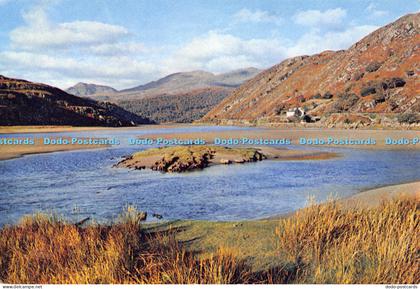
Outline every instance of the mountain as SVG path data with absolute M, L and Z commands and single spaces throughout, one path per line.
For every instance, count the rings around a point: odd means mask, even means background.
M 306 111 L 305 121 L 320 121 L 327 124 L 356 122 L 363 125 L 368 125 L 379 121 L 374 115 L 383 114 L 413 113 L 418 115 L 420 111 L 420 104 L 418 83 L 419 79 L 420 47 L 420 13 L 407 15 L 373 32 L 346 50 L 336 51 L 327 51 L 311 56 L 299 56 L 288 59 L 264 71 L 235 90 L 204 117 L 202 121 L 227 122 L 266 122 L 270 123 L 300 121 L 300 117 L 292 118 L 286 112 L 295 107 Z
M 57 88 L 44 84 L 31 82 L 24 80 L 10 78 L 0 75 L 0 125 L 63 125 L 86 126 L 130 126 L 147 123 L 151 123 L 151 121 L 123 109 L 114 104 L 96 101 L 71 95 Z
M 83 83 L 84 82 L 80 82 L 75 85 L 67 89 L 66 90 L 67 93 L 78 96 L 88 96 L 98 94 L 110 93 L 114 93 L 118 91 L 117 90 L 111 87 L 102 85 Z
M 253 68 L 245 68 L 218 75 L 209 72 L 201 71 L 181 72 L 169 75 L 160 79 L 138 86 L 116 92 L 106 93 L 98 93 L 87 96 L 98 101 L 107 101 L 112 102 L 130 111 L 147 117 L 156 122 L 189 122 L 200 119 L 203 116 L 228 95 L 235 88 L 239 87 L 242 83 L 256 75 L 260 70 Z
M 165 95 L 175 95 L 181 93 L 187 93 L 194 90 L 208 88 L 223 88 L 230 89 L 238 87 L 247 80 L 253 77 L 261 71 L 255 68 L 245 68 L 222 74 L 215 74 L 204 71 L 195 71 L 174 73 L 157 80 L 131 88 L 122 90 L 114 93 L 98 93 L 90 95 L 89 97 L 99 100 L 107 100 L 117 102 L 122 100 L 147 98 L 148 97 Z

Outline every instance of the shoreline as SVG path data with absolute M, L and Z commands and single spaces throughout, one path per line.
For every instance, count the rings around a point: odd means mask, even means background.
M 382 201 L 390 200 L 396 198 L 413 198 L 420 201 L 420 180 L 416 181 L 382 186 L 365 190 L 362 190 L 357 193 L 347 197 L 337 200 L 347 208 L 354 208 L 358 207 L 369 208 L 379 206 Z
M 409 130 L 385 130 L 364 130 L 333 129 L 295 128 L 288 129 L 272 128 L 266 128 L 260 127 L 254 130 L 246 130 L 246 128 L 256 128 L 243 126 L 244 130 L 205 131 L 207 132 L 182 132 L 178 133 L 156 132 L 150 134 L 138 135 L 137 138 L 154 138 L 163 137 L 167 139 L 177 138 L 184 139 L 202 138 L 209 145 L 213 144 L 214 138 L 220 138 L 225 139 L 246 137 L 252 139 L 257 139 L 261 138 L 270 139 L 280 138 L 285 139 L 290 139 L 292 145 L 297 147 L 314 149 L 327 148 L 343 148 L 373 150 L 399 150 L 414 151 L 420 149 L 420 144 L 396 145 L 386 145 L 384 140 L 388 137 L 395 139 L 411 139 L 415 137 L 420 137 L 419 131 Z M 200 125 L 194 124 L 166 124 L 164 125 L 148 125 L 137 127 L 125 127 L 121 128 L 107 127 L 81 127 L 59 126 L 31 126 L 25 127 L 21 126 L 11 127 L 0 126 L 0 135 L 5 134 L 62 132 L 95 131 L 111 130 L 120 131 L 144 130 L 172 128 L 186 128 L 197 127 Z M 51 152 L 66 151 L 82 149 L 95 149 L 96 147 L 89 145 L 44 146 L 40 145 L 21 147 L 18 145 L 10 146 L 4 145 L 0 151 L 0 161 L 19 157 L 24 155 Z M 332 144 L 318 145 L 303 145 L 299 143 L 300 138 L 313 139 L 325 139 L 329 137 L 340 139 L 350 138 L 359 139 L 365 139 L 372 138 L 376 140 L 376 145 L 336 145 Z M 287 146 L 272 146 L 275 147 L 284 148 Z
M 0 152 L 0 161 L 10 160 L 22 157 L 28 155 L 33 155 L 47 153 L 59 152 L 81 150 L 94 149 L 98 149 L 108 147 L 107 145 L 89 145 L 79 144 L 59 145 L 55 144 L 45 145 L 41 143 L 42 138 L 34 138 L 35 144 L 33 145 L 2 145 Z M 63 139 L 71 139 L 67 137 L 63 137 Z

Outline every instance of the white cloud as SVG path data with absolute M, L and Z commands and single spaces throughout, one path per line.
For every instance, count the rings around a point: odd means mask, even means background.
M 144 61 L 134 59 L 130 57 L 120 57 L 90 58 L 81 60 L 71 57 L 59 56 L 37 53 L 27 52 L 5 51 L 0 53 L 0 67 L 13 67 L 13 71 L 20 71 L 25 74 L 28 71 L 34 71 L 49 72 L 61 75 L 62 79 L 90 79 L 107 80 L 107 83 L 114 85 L 118 87 L 121 79 L 137 79 L 133 84 L 138 84 L 139 79 L 146 79 L 151 80 L 152 77 L 157 75 L 158 71 L 155 64 Z M 54 83 L 59 86 L 61 83 Z M 47 83 L 51 83 L 49 80 Z
M 159 75 L 156 64 L 151 61 L 145 59 L 146 47 L 141 43 L 129 39 L 131 35 L 125 27 L 92 21 L 78 21 L 54 23 L 49 20 L 47 13 L 48 2 L 44 1 L 22 13 L 25 24 L 10 31 L 10 48 L 0 53 L 0 68 L 4 71 L 8 71 L 13 75 L 19 75 L 31 77 L 35 76 L 35 81 L 44 81 L 61 87 L 68 84 L 69 80 L 74 81 L 96 80 L 101 83 L 106 83 L 121 88 L 131 85 L 135 85 L 144 80 L 148 81 Z M 51 76 L 51 80 L 41 78 L 43 76 Z
M 37 6 L 23 14 L 25 24 L 11 31 L 10 36 L 11 44 L 9 48 L 0 52 L 0 70 L 9 75 L 47 83 L 65 88 L 79 81 L 106 84 L 121 89 L 144 83 L 174 72 L 196 70 L 205 70 L 218 73 L 251 66 L 265 68 L 280 62 L 287 57 L 317 53 L 327 49 L 336 50 L 346 48 L 376 28 L 375 26 L 355 26 L 350 24 L 346 29 L 336 29 L 346 16 L 346 11 L 340 8 L 328 10 L 323 12 L 314 10 L 300 12 L 294 16 L 298 24 L 329 27 L 335 29 L 311 29 L 295 41 L 278 37 L 245 39 L 226 32 L 210 31 L 178 46 L 149 47 L 134 40 L 134 36 L 123 26 L 91 21 L 78 21 L 55 23 L 49 21 L 46 8 L 42 6 Z M 267 12 L 242 9 L 236 15 L 234 21 L 242 21 L 255 23 L 280 21 L 278 17 Z
M 212 31 L 194 39 L 180 47 L 172 56 L 162 62 L 165 71 L 200 69 L 209 70 L 215 72 L 224 72 L 228 70 L 251 66 L 262 67 L 268 66 L 282 59 L 286 54 L 284 43 L 277 39 L 252 39 L 246 40 L 229 34 Z
M 370 16 L 380 18 L 378 17 L 382 17 L 388 15 L 389 12 L 387 11 L 378 9 L 376 4 L 375 3 L 371 3 L 366 7 L 365 11 L 369 13 Z
M 38 6 L 22 14 L 27 25 L 12 30 L 10 34 L 10 38 L 12 46 L 22 49 L 28 49 L 61 48 L 66 48 L 70 46 L 85 45 L 90 45 L 107 43 L 111 43 L 120 39 L 129 33 L 124 27 L 116 25 L 112 25 L 104 23 L 91 21 L 77 21 L 54 24 L 49 22 L 44 7 Z
M 149 49 L 146 48 L 144 44 L 140 43 L 132 42 L 123 42 L 125 43 L 119 42 L 121 43 L 108 43 L 96 45 L 91 46 L 87 48 L 87 51 L 92 53 L 94 54 L 106 56 L 114 56 L 124 54 L 136 54 L 149 52 Z
M 332 31 L 321 34 L 318 30 L 312 30 L 300 37 L 296 43 L 288 49 L 289 56 L 293 56 L 307 54 L 311 54 L 318 53 L 325 50 L 335 50 L 346 49 L 359 40 L 365 36 L 372 32 L 378 28 L 377 26 L 367 25 L 363 25 L 359 26 L 354 26 L 350 27 L 343 31 Z
M 282 20 L 280 17 L 267 11 L 258 10 L 252 11 L 248 9 L 245 8 L 238 11 L 238 12 L 233 15 L 233 21 L 236 23 L 269 23 L 280 24 Z
M 10 0 L 0 0 L 0 6 L 3 5 L 7 4 Z
M 309 10 L 297 12 L 294 16 L 294 22 L 301 25 L 314 27 L 329 26 L 336 26 L 342 23 L 347 14 L 345 9 L 340 8 L 333 9 L 329 9 L 324 11 L 316 10 Z

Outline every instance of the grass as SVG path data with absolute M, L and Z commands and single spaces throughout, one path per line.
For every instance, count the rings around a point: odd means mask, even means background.
M 396 200 L 382 204 L 379 208 L 371 209 L 344 210 L 334 202 L 321 205 L 314 205 L 302 210 L 298 211 L 294 217 L 282 220 L 277 232 L 281 252 L 285 259 L 295 268 L 296 274 L 295 282 L 301 283 L 419 283 L 420 279 L 420 250 L 418 209 L 419 203 L 415 200 Z
M 178 283 L 186 284 L 197 283 L 219 284 L 246 283 L 418 283 L 420 279 L 419 264 L 419 241 L 418 200 L 391 200 L 377 208 L 348 210 L 333 202 L 320 205 L 312 205 L 289 217 L 278 220 L 265 220 L 245 222 L 216 222 L 198 223 L 205 240 L 191 239 L 187 242 L 179 240 L 187 226 L 195 227 L 195 223 L 183 223 L 184 227 L 165 224 L 144 225 L 140 223 L 137 211 L 130 207 L 112 225 L 95 224 L 79 227 L 58 218 L 42 215 L 23 218 L 19 224 L 0 229 L 0 281 L 7 283 Z M 243 250 L 250 250 L 254 247 L 264 248 L 256 239 L 267 240 L 267 251 L 273 251 L 278 265 L 257 270 L 244 256 Z M 207 244 L 200 248 L 196 243 Z M 216 242 L 220 237 L 225 243 Z M 264 223 L 265 229 L 258 229 Z

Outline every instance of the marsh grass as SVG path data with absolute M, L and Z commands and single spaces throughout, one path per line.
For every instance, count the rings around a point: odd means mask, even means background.
M 349 210 L 344 208 L 334 201 L 319 205 L 313 205 L 298 211 L 293 217 L 282 220 L 276 231 L 279 241 L 279 251 L 284 259 L 295 272 L 295 282 L 300 283 L 407 283 L 419 284 L 420 279 L 420 251 L 419 234 L 420 230 L 418 215 L 419 203 L 415 200 L 405 200 L 401 199 L 383 203 L 378 208 Z
M 137 211 L 132 207 L 128 207 L 126 211 L 111 225 L 92 224 L 82 228 L 58 218 L 40 214 L 22 219 L 18 225 L 3 227 L 0 232 L 0 281 L 8 283 L 76 283 L 80 284 L 91 283 L 149 283 L 239 283 L 247 280 L 246 273 L 251 271 L 245 267 L 244 262 L 237 262 L 235 257 L 228 251 L 222 249 L 204 259 L 196 259 L 194 254 L 185 251 L 175 239 L 174 233 L 170 231 L 150 233 L 144 232 L 137 217 Z
M 321 205 L 313 205 L 298 211 L 295 215 L 281 220 L 277 229 L 278 251 L 281 266 L 254 273 L 250 264 L 237 258 L 237 248 L 231 249 L 221 248 L 213 252 L 192 252 L 176 239 L 176 229 L 149 230 L 142 227 L 135 208 L 130 207 L 111 225 L 92 224 L 80 227 L 59 218 L 40 214 L 24 218 L 16 225 L 3 227 L 0 231 L 0 281 L 7 283 L 145 283 L 150 284 L 159 283 L 194 284 L 199 283 L 222 284 L 241 283 L 419 283 L 419 240 L 418 203 L 414 200 L 397 200 L 383 204 L 380 208 L 345 210 L 334 202 Z

